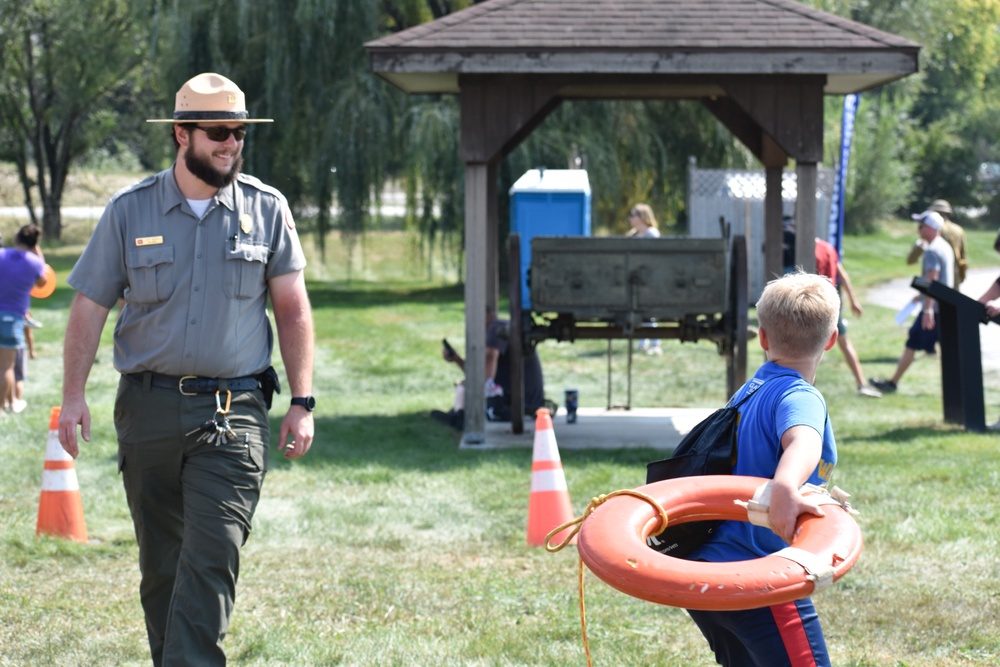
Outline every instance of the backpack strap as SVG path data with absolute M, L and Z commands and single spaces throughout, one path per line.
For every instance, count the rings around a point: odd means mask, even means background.
M 733 402 L 733 398 L 731 398 L 725 407 L 730 408 L 739 408 L 766 383 L 766 379 L 759 384 L 755 385 L 753 388 L 748 390 L 744 397 L 739 400 L 734 406 Z

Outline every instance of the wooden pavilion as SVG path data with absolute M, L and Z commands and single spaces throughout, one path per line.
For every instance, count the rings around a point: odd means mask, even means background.
M 485 311 L 498 303 L 497 169 L 500 162 L 565 99 L 694 99 L 705 105 L 764 165 L 767 183 L 765 203 L 765 265 L 768 275 L 781 272 L 781 173 L 790 158 L 795 161 L 798 184 L 796 256 L 807 269 L 814 261 L 816 173 L 823 156 L 823 96 L 866 91 L 916 72 L 920 44 L 789 0 L 487 0 L 454 14 L 365 44 L 374 72 L 409 94 L 458 94 L 461 112 L 461 155 L 465 165 L 466 259 L 466 404 L 484 404 Z M 485 419 L 483 411 L 467 410 L 462 444 L 483 443 Z

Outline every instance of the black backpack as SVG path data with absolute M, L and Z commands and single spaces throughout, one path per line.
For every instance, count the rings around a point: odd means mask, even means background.
M 736 439 L 739 414 L 738 409 L 763 385 L 756 385 L 735 405 L 729 404 L 717 410 L 693 428 L 682 440 L 669 458 L 648 463 L 646 484 L 669 479 L 690 476 L 731 474 L 737 458 L 737 446 Z M 688 523 L 670 526 L 661 534 L 647 538 L 647 545 L 654 550 L 674 557 L 683 558 L 707 541 L 723 521 L 713 520 Z

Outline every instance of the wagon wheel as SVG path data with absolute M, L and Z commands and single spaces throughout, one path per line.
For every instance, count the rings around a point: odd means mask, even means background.
M 510 324 L 507 355 L 509 360 L 511 427 L 513 434 L 521 434 L 524 430 L 524 398 L 523 375 L 524 344 L 522 320 L 521 281 L 521 259 L 519 233 L 511 233 L 508 240 L 508 257 Z
M 728 331 L 728 340 L 726 344 L 727 372 L 727 397 L 732 395 L 746 382 L 748 331 L 748 275 L 746 238 L 742 235 L 733 235 L 730 260 L 728 306 L 727 320 L 730 324 Z

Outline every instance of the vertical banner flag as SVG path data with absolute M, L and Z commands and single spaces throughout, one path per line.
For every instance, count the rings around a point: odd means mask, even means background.
M 837 249 L 838 254 L 842 255 L 842 242 L 844 223 L 844 210 L 846 179 L 854 124 L 859 98 L 859 94 L 849 94 L 845 96 L 843 107 L 840 159 L 837 170 L 829 224 L 828 240 Z

